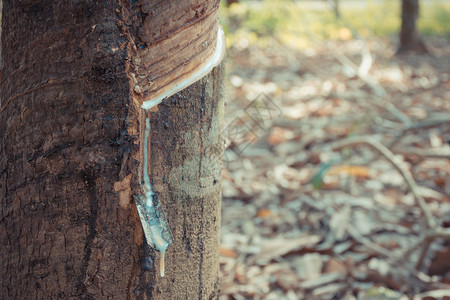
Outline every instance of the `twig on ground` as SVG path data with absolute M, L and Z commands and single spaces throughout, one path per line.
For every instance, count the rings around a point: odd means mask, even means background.
M 429 158 L 444 159 L 450 159 L 450 151 L 445 151 L 445 149 L 430 149 L 426 150 L 418 148 L 408 148 L 408 150 L 406 151 L 396 151 L 396 153 L 398 153 L 404 156 L 405 155 L 414 155 L 418 156 L 423 159 Z
M 388 250 L 374 243 L 370 240 L 361 235 L 356 229 L 349 225 L 347 229 L 348 233 L 357 241 L 369 249 L 373 251 L 386 257 L 391 265 L 397 265 L 400 260 L 400 256 L 394 254 Z M 419 280 L 426 283 L 432 283 L 437 282 L 433 278 L 424 273 L 414 269 L 404 264 L 402 267 L 406 269 Z
M 436 222 L 426 202 L 419 192 L 419 188 L 416 183 L 409 170 L 404 167 L 390 150 L 378 141 L 365 137 L 359 137 L 357 138 L 350 138 L 340 141 L 331 144 L 332 149 L 337 150 L 350 146 L 361 145 L 367 145 L 379 152 L 383 156 L 400 172 L 414 196 L 418 205 L 422 211 L 426 219 L 427 229 L 425 235 L 414 245 L 408 249 L 400 256 L 394 255 L 387 250 L 381 247 L 360 235 L 355 229 L 349 228 L 348 232 L 357 240 L 370 249 L 387 257 L 394 263 L 397 263 L 401 261 L 406 261 L 417 248 L 424 246 L 416 265 L 418 270 L 422 264 L 423 260 L 427 253 L 432 242 L 437 238 L 442 238 L 450 240 L 450 229 L 440 227 Z M 416 276 L 422 280 L 432 279 L 424 274 L 419 272 Z
M 389 149 L 379 142 L 366 137 L 359 137 L 357 138 L 350 138 L 339 141 L 332 144 L 331 146 L 334 150 L 338 150 L 347 147 L 355 145 L 366 145 L 376 150 L 386 158 L 400 173 L 404 179 L 411 191 L 415 198 L 418 205 L 422 211 L 426 219 L 426 224 L 429 229 L 436 229 L 437 225 L 435 220 L 427 204 L 424 199 L 420 194 L 416 183 L 409 170 L 404 167 L 396 158 L 394 154 Z
M 450 240 L 450 228 L 446 228 L 438 227 L 437 229 L 431 230 L 427 233 L 428 238 L 433 239 L 440 238 L 448 240 Z
M 395 136 L 393 140 L 386 146 L 390 148 L 391 148 L 399 141 L 401 137 L 405 135 L 407 132 L 425 128 L 427 128 L 427 129 L 436 127 L 447 124 L 450 124 L 450 115 L 446 114 L 442 115 L 437 116 L 439 117 L 432 118 L 415 123 L 413 123 L 400 130 Z
M 397 261 L 399 258 L 399 256 L 395 255 L 390 251 L 374 243 L 368 239 L 364 237 L 354 228 L 350 225 L 348 225 L 347 230 L 347 231 L 355 240 L 359 242 L 366 247 L 371 250 L 386 257 L 392 259 L 390 260 Z
M 450 124 L 450 115 L 441 115 L 443 116 L 439 116 L 436 118 L 432 118 L 415 123 L 412 124 L 403 129 L 403 132 L 419 129 L 426 128 L 430 128 L 440 126 L 446 124 Z
M 425 244 L 426 245 L 425 249 L 422 253 L 416 265 L 418 269 L 419 269 L 423 259 L 424 258 L 429 246 L 436 238 L 441 238 L 445 239 L 450 240 L 450 229 L 449 229 L 439 227 L 434 230 L 429 230 L 412 246 L 403 252 L 403 253 L 400 257 L 400 261 L 407 261 L 414 251 L 421 247 Z
M 331 51 L 332 55 L 344 66 L 350 69 L 362 80 L 366 83 L 377 97 L 381 102 L 384 108 L 385 108 L 394 116 L 398 119 L 404 124 L 409 126 L 412 123 L 408 116 L 401 111 L 390 102 L 384 99 L 388 94 L 384 88 L 374 79 L 370 77 L 369 72 L 372 62 L 372 56 L 365 42 L 362 55 L 363 59 L 360 66 L 357 66 L 346 56 L 344 54 L 337 51 Z M 376 101 L 375 104 L 379 104 Z
M 429 238 L 425 240 L 425 243 L 421 251 L 420 257 L 419 258 L 416 264 L 416 269 L 419 270 L 422 265 L 423 261 L 424 260 L 429 249 L 431 244 L 432 244 L 432 239 L 429 239 Z
M 414 251 L 421 247 L 428 237 L 425 235 L 424 235 L 412 246 L 405 250 L 401 256 L 400 257 L 400 261 L 405 262 L 407 261 Z

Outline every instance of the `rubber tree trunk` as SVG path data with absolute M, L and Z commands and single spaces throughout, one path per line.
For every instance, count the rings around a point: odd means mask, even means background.
M 220 215 L 222 147 L 219 142 L 223 109 L 223 61 L 194 83 L 146 111 L 140 106 L 160 90 L 172 89 L 173 84 L 190 76 L 179 69 L 202 59 L 202 53 L 208 52 L 212 43 L 192 28 L 209 19 L 208 30 L 217 30 L 218 1 L 99 1 L 19 0 L 3 2 L 0 84 L 1 91 L 0 108 L 0 293 L 2 299 L 215 299 L 218 291 L 218 256 Z M 162 204 L 174 241 L 167 250 L 165 262 L 165 277 L 160 276 L 160 254 L 147 245 L 135 201 L 141 196 L 146 122 L 147 118 L 151 126 L 148 141 L 148 170 L 153 190 Z M 181 32 L 191 41 L 180 48 L 181 39 L 173 39 L 155 53 L 154 48 Z M 169 59 L 180 55 L 186 59 L 184 64 Z M 151 29 L 163 34 L 152 36 Z
M 411 52 L 424 53 L 428 52 L 425 44 L 418 31 L 417 26 L 417 20 L 419 16 L 419 0 L 402 0 L 402 13 L 401 17 L 402 21 L 400 36 L 400 46 L 397 53 L 400 54 L 407 52 Z

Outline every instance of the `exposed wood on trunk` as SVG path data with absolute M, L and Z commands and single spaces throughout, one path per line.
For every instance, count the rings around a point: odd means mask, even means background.
M 137 88 L 137 92 L 142 94 L 142 100 L 148 100 L 153 99 L 170 91 L 175 83 L 187 79 L 203 63 L 212 57 L 215 52 L 218 28 L 219 1 L 208 1 L 200 0 L 180 1 L 174 0 L 157 2 L 143 1 L 140 12 L 130 11 L 127 23 L 131 24 L 137 30 L 137 37 L 132 38 L 134 44 L 133 51 L 133 58 L 130 64 L 130 71 Z

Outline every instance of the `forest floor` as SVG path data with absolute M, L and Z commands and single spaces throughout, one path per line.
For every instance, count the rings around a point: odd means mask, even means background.
M 264 48 L 253 46 L 244 39 L 233 44 L 229 50 L 224 136 L 227 140 L 224 162 L 223 202 L 220 267 L 221 299 L 353 299 L 364 300 L 387 299 L 450 299 L 450 40 L 445 38 L 427 38 L 433 55 L 416 55 L 394 56 L 395 46 L 389 39 L 373 38 L 368 40 L 326 41 L 301 51 L 291 50 L 275 42 Z

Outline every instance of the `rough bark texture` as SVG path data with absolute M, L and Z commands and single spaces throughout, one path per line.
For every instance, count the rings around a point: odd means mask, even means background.
M 220 221 L 220 161 L 222 148 L 218 145 L 222 109 L 223 63 L 207 76 L 183 91 L 171 97 L 149 112 L 152 126 L 151 141 L 151 179 L 166 212 L 175 242 L 168 250 L 166 262 L 166 276 L 160 279 L 157 264 L 159 257 L 143 243 L 143 233 L 132 195 L 139 194 L 139 169 L 145 112 L 139 108 L 140 97 L 130 79 L 129 68 L 133 55 L 130 35 L 138 36 L 138 31 L 124 34 L 123 4 L 116 1 L 3 1 L 0 124 L 0 299 L 211 299 L 217 296 L 218 260 L 218 237 Z
M 426 46 L 419 33 L 417 29 L 417 20 L 419 16 L 419 0 L 402 0 L 402 22 L 400 36 L 400 46 L 397 53 L 399 54 L 407 52 L 413 52 L 424 53 L 428 52 Z

